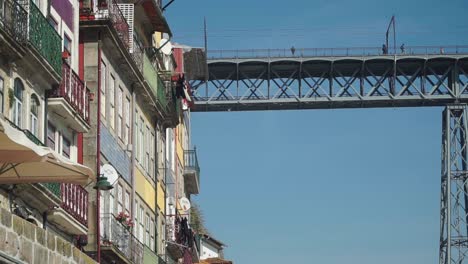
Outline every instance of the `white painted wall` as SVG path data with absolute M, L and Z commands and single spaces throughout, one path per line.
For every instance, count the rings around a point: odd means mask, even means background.
M 201 250 L 200 255 L 200 259 L 203 260 L 209 258 L 214 258 L 221 257 L 221 250 L 210 243 L 204 239 L 202 239 L 200 243 Z

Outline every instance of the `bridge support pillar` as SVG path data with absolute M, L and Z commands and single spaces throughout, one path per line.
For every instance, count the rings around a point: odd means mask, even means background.
M 442 137 L 442 155 L 441 180 L 440 241 L 439 264 L 468 264 L 468 177 L 468 172 L 467 168 L 468 160 L 468 143 L 467 139 L 468 128 L 467 124 L 468 112 L 467 105 L 448 105 L 443 112 Z

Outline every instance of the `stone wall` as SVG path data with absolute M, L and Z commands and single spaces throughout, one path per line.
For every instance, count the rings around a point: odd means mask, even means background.
M 8 210 L 1 208 L 0 211 L 0 263 L 20 263 L 43 264 L 95 264 L 95 261 L 68 242 L 50 232 L 45 230 L 26 221 L 21 218 L 11 214 Z

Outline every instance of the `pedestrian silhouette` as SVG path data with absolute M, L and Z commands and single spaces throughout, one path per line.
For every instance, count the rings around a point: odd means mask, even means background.
M 294 55 L 296 50 L 294 46 L 291 47 L 291 52 L 294 57 Z
M 400 46 L 401 52 L 403 54 L 405 54 L 405 44 L 404 43 Z
M 388 53 L 387 47 L 384 43 L 382 46 L 382 52 L 384 55 Z

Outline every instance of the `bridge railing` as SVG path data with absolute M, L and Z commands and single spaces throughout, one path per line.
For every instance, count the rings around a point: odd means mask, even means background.
M 382 47 L 364 47 L 342 48 L 311 48 L 267 49 L 254 49 L 232 50 L 208 50 L 208 59 L 214 59 L 259 58 L 291 58 L 314 57 L 337 57 L 356 56 L 360 57 L 373 56 L 394 56 L 394 54 L 400 56 L 423 55 L 440 55 L 463 54 L 468 54 L 468 45 L 462 45 L 458 46 L 410 46 L 402 48 L 398 47 L 396 49 L 392 47 L 385 53 Z

